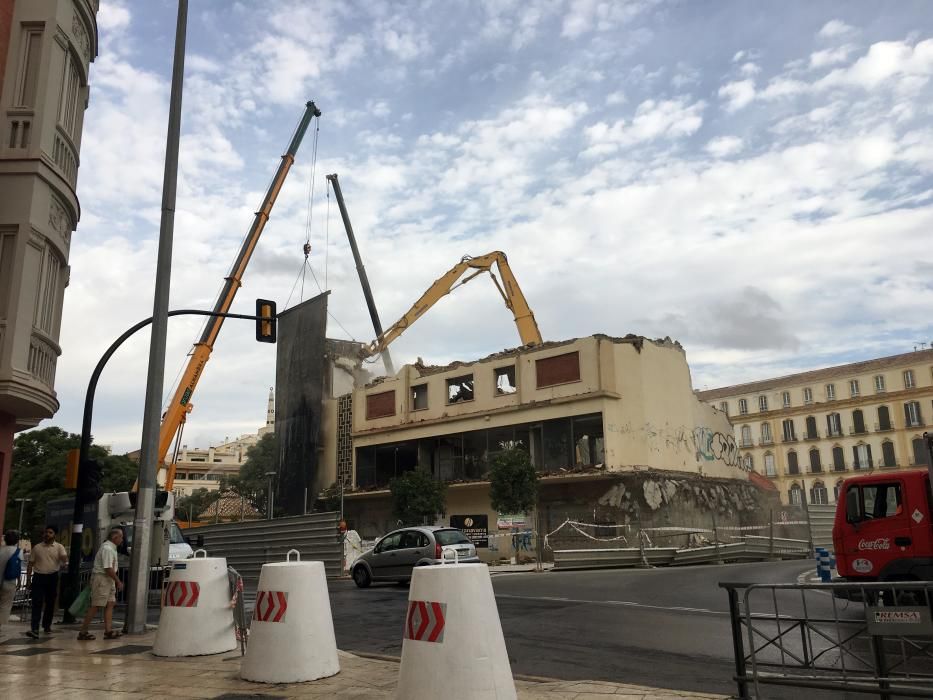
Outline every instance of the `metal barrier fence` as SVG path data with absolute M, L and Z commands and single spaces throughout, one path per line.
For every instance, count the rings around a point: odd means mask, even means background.
M 300 551 L 302 560 L 318 560 L 324 562 L 327 575 L 332 578 L 343 575 L 343 540 L 338 527 L 339 513 L 327 512 L 264 520 L 224 523 L 193 528 L 185 530 L 185 535 L 199 541 L 203 536 L 203 547 L 210 556 L 225 557 L 229 566 L 235 567 L 251 590 L 257 584 L 262 564 L 273 561 L 284 561 L 287 550 L 294 549 Z
M 763 698 L 762 686 L 784 686 L 891 697 L 933 697 L 933 582 L 906 582 L 882 583 L 751 584 L 720 582 L 728 594 L 735 662 L 735 677 L 739 698 Z

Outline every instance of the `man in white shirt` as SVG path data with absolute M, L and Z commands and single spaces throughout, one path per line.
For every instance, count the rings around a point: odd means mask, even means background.
M 104 607 L 105 639 L 115 639 L 121 635 L 112 629 L 112 616 L 116 591 L 124 588 L 118 576 L 118 553 L 117 549 L 122 542 L 124 536 L 121 528 L 115 527 L 109 531 L 107 540 L 102 544 L 95 557 L 90 584 L 91 588 L 91 602 L 83 621 L 77 639 L 82 641 L 94 640 L 95 636 L 88 632 L 89 625 L 96 615 L 99 608 Z
M 52 632 L 51 628 L 52 620 L 55 610 L 59 579 L 59 570 L 68 562 L 68 555 L 63 545 L 55 540 L 58 531 L 54 525 L 49 525 L 45 528 L 43 541 L 33 546 L 27 566 L 27 586 L 31 586 L 32 596 L 31 630 L 26 633 L 28 637 L 39 638 L 39 624 L 41 619 L 43 629 L 48 635 Z

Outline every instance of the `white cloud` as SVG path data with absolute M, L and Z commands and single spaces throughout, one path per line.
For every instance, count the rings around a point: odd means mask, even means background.
M 125 28 L 129 26 L 131 19 L 131 15 L 129 10 L 123 3 L 116 0 L 111 0 L 102 3 L 97 15 L 97 21 L 100 31 L 104 32 L 117 31 Z
M 585 129 L 585 135 L 589 144 L 584 154 L 590 157 L 603 156 L 625 147 L 661 138 L 672 140 L 691 135 L 699 129 L 703 122 L 702 114 L 706 105 L 702 100 L 691 103 L 686 96 L 677 99 L 660 101 L 646 100 L 639 105 L 630 124 L 622 120 L 613 123 L 599 122 Z
M 713 139 L 706 144 L 705 150 L 716 158 L 723 158 L 737 154 L 743 149 L 744 143 L 742 139 L 734 136 L 724 136 Z
M 847 35 L 853 33 L 855 28 L 838 19 L 827 21 L 820 30 L 818 35 L 823 38 L 834 38 Z
M 809 68 L 816 69 L 838 64 L 846 61 L 849 55 L 855 48 L 850 45 L 846 45 L 835 48 L 821 50 L 811 54 L 809 60 Z
M 743 108 L 752 102 L 755 97 L 755 81 L 750 79 L 731 82 L 720 87 L 718 92 L 718 96 L 727 101 L 726 108 L 727 112 L 734 112 Z
M 743 76 L 748 77 L 753 77 L 761 72 L 761 67 L 757 64 L 753 62 L 745 62 L 740 68 L 740 72 Z

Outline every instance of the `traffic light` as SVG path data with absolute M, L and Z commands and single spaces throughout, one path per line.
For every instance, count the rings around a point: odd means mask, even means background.
M 102 469 L 102 464 L 97 459 L 89 458 L 81 463 L 77 481 L 77 489 L 80 493 L 81 500 L 85 503 L 97 502 L 103 494 L 103 489 L 101 485 Z
M 256 340 L 260 342 L 275 343 L 276 341 L 277 320 L 276 313 L 276 302 L 263 299 L 256 299 Z

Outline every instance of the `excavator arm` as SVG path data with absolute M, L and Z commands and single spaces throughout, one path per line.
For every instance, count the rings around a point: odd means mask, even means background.
M 543 342 L 533 314 L 508 263 L 506 255 L 499 250 L 477 257 L 466 256 L 435 282 L 431 286 L 404 315 L 361 352 L 364 359 L 380 354 L 409 327 L 443 297 L 486 271 L 490 274 L 507 307 L 512 313 L 523 345 L 537 345 Z M 493 264 L 497 266 L 501 282 L 492 271 Z

